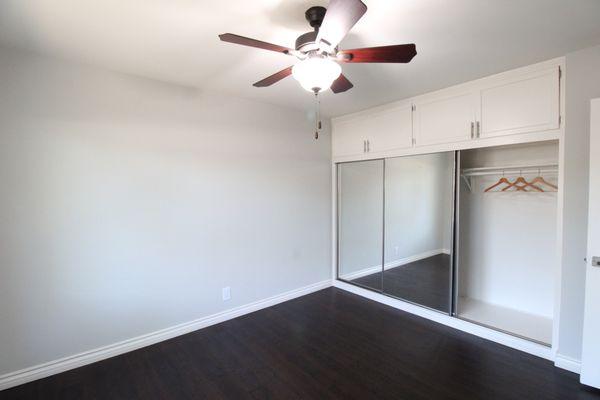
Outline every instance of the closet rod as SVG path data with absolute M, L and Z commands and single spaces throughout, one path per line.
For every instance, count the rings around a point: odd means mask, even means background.
M 538 165 L 518 165 L 491 167 L 472 168 L 462 169 L 462 177 L 483 176 L 503 174 L 508 175 L 518 173 L 558 173 L 558 164 L 540 164 Z

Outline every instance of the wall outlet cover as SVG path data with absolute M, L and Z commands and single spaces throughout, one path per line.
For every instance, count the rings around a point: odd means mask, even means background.
M 227 301 L 231 299 L 231 291 L 230 287 L 224 287 L 222 290 L 222 299 L 223 301 Z

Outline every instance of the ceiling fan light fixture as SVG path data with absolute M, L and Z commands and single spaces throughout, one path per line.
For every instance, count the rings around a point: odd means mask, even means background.
M 292 75 L 300 84 L 304 89 L 310 92 L 317 93 L 329 89 L 333 83 L 341 74 L 342 70 L 340 65 L 334 61 L 324 56 L 314 56 L 305 59 L 293 66 L 292 71 Z

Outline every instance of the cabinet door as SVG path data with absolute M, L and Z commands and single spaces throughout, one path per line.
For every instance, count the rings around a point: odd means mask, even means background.
M 412 105 L 403 105 L 375 112 L 369 116 L 369 128 L 367 138 L 369 141 L 369 152 L 381 152 L 412 147 L 412 140 L 413 136 L 412 127 Z
M 365 142 L 368 131 L 368 120 L 364 117 L 357 117 L 333 121 L 332 134 L 332 153 L 334 157 L 360 155 L 364 154 L 365 150 Z
M 481 126 L 480 137 L 489 137 L 558 129 L 560 125 L 559 119 L 560 111 L 559 68 L 554 68 L 528 74 L 481 90 Z
M 416 109 L 414 115 L 414 132 L 417 146 L 467 141 L 472 139 L 472 125 L 476 121 L 478 110 L 477 92 L 469 91 L 448 96 L 440 97 L 429 97 L 425 99 L 421 99 L 415 102 Z

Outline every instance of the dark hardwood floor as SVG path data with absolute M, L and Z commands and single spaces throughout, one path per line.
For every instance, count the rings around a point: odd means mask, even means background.
M 0 399 L 344 399 L 580 399 L 600 399 L 598 392 L 581 388 L 576 375 L 556 368 L 548 361 L 493 343 L 336 289 L 331 288 L 136 351 L 1 392 Z
M 383 286 L 383 293 L 447 313 L 450 313 L 451 273 L 451 266 L 450 255 L 440 254 L 397 267 L 385 270 L 383 280 L 380 272 L 355 279 L 351 282 L 368 288 L 372 288 L 378 291 Z

